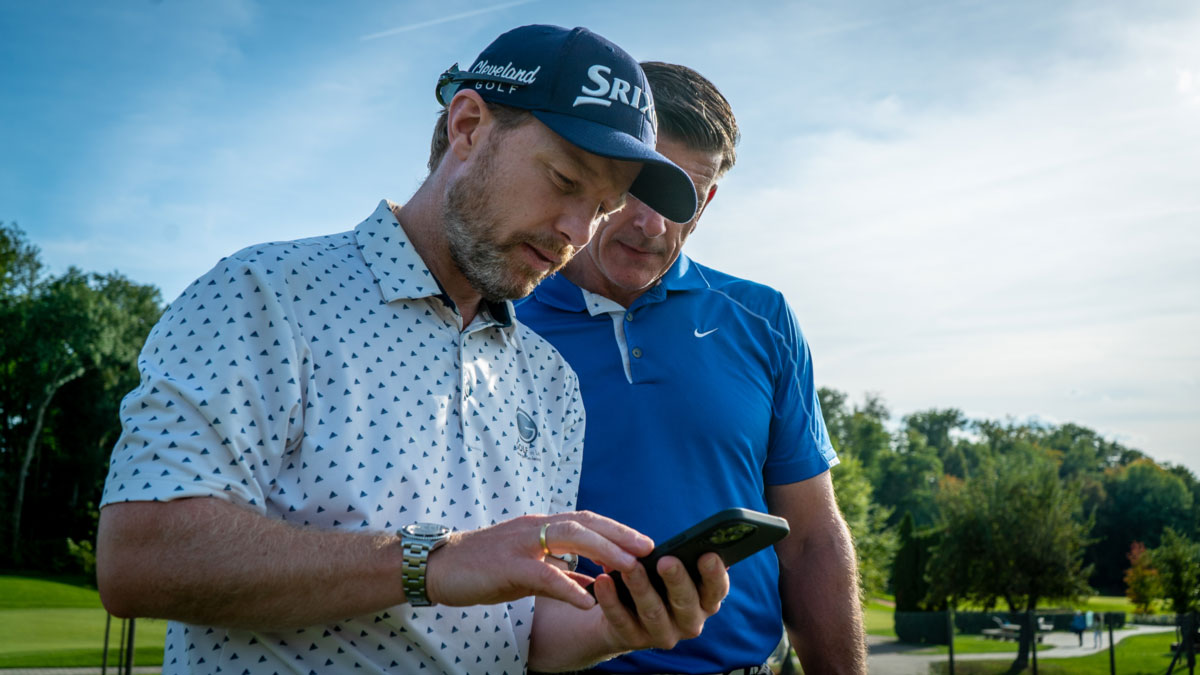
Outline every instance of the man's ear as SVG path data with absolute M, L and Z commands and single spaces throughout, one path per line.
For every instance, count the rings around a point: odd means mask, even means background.
M 486 104 L 476 91 L 468 90 L 459 90 L 450 103 L 447 120 L 448 148 L 460 161 L 465 161 L 486 135 L 492 124 L 492 115 Z
M 714 199 L 718 189 L 718 185 L 715 182 L 709 189 L 707 196 L 704 201 L 699 207 L 692 221 L 697 221 L 707 207 Z

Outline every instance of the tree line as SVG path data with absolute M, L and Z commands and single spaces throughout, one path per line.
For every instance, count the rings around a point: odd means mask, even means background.
M 894 592 L 898 634 L 902 634 L 900 612 L 942 611 L 957 606 L 980 607 L 987 611 L 1001 607 L 1022 618 L 1021 641 L 1014 665 L 1026 664 L 1033 632 L 1028 617 L 1049 603 L 1077 600 L 1096 593 L 1128 596 L 1144 612 L 1157 600 L 1168 610 L 1178 613 L 1200 610 L 1200 524 L 1200 484 L 1186 467 L 1161 465 L 1144 454 L 1079 425 L 969 419 L 958 409 L 933 409 L 902 417 L 897 431 L 888 431 L 889 413 L 879 397 L 869 396 L 853 407 L 841 392 L 822 388 L 820 395 L 825 418 L 846 470 L 833 474 L 839 500 L 859 500 L 859 504 L 841 504 L 857 541 L 868 543 L 858 549 L 865 593 Z M 855 487 L 843 493 L 842 482 Z
M 0 502 L 9 516 L 0 520 L 0 567 L 65 571 L 77 566 L 68 539 L 85 559 L 94 539 L 99 499 L 111 450 L 119 432 L 118 408 L 121 398 L 137 384 L 136 356 L 163 308 L 157 288 L 133 282 L 118 273 L 98 274 L 71 268 L 59 276 L 47 274 L 39 252 L 17 225 L 0 223 Z
M 1200 483 L 1185 467 L 1159 464 L 1144 454 L 1079 425 L 971 419 L 955 408 L 933 409 L 903 416 L 894 427 L 884 400 L 871 394 L 855 405 L 841 392 L 823 387 L 818 395 L 841 464 L 832 471 L 838 501 L 857 543 L 864 597 L 895 591 L 894 562 L 914 533 L 938 533 L 940 543 L 928 545 L 921 575 L 936 587 L 931 598 L 953 596 L 1028 605 L 1030 597 L 1059 598 L 1091 591 L 1124 594 L 1135 545 L 1153 551 L 1174 537 L 1187 544 L 1200 540 Z M 17 225 L 0 223 L 0 502 L 9 507 L 9 517 L 0 520 L 0 568 L 86 572 L 110 451 L 119 433 L 118 403 L 137 383 L 136 356 L 164 307 L 159 290 L 116 273 L 98 274 L 72 268 L 59 275 L 47 274 L 39 252 Z M 1039 539 L 1017 538 L 1015 549 L 1034 551 L 1045 578 L 1028 582 L 1038 588 L 995 588 L 981 593 L 971 580 L 1004 578 L 1012 552 L 981 553 L 991 527 L 1030 531 L 1030 522 L 1058 524 Z M 1146 559 L 1140 566 L 1156 572 L 1140 585 L 1154 589 L 1158 570 Z M 955 568 L 953 560 L 972 561 L 970 567 Z

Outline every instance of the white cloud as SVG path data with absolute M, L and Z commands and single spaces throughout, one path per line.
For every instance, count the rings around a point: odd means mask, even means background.
M 1123 27 L 1089 15 L 1085 27 L 1108 48 L 1105 57 L 1061 59 L 1040 70 L 1008 72 L 993 62 L 954 105 L 925 106 L 893 96 L 868 101 L 847 115 L 853 125 L 744 142 L 741 166 L 732 173 L 689 248 L 701 260 L 773 284 L 791 299 L 814 347 L 820 382 L 854 392 L 880 391 L 901 413 L 932 406 L 957 406 L 991 417 L 1032 415 L 1074 421 L 1135 441 L 1152 454 L 1200 469 L 1200 300 L 1200 123 L 1191 99 L 1194 83 L 1180 74 L 1183 64 L 1200 63 L 1200 16 L 1176 25 Z M 751 165 L 758 184 L 742 183 L 738 172 Z

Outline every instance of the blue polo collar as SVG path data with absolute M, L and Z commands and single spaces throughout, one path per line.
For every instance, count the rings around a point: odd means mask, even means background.
M 681 254 L 659 281 L 635 301 L 634 306 L 659 302 L 665 299 L 667 293 L 708 288 L 708 284 L 700 270 L 686 255 Z M 581 289 L 560 273 L 556 273 L 539 284 L 532 293 L 541 302 L 565 311 L 587 312 L 587 306 Z

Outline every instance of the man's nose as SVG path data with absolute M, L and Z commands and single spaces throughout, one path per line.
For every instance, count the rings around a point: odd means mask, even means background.
M 631 209 L 634 226 L 647 238 L 655 238 L 663 235 L 666 231 L 665 219 L 651 208 L 635 198 L 630 198 L 625 209 Z
M 568 243 L 578 249 L 586 245 L 594 233 L 599 221 L 595 216 L 595 211 L 580 207 L 571 209 L 561 215 L 557 222 L 557 229 L 566 239 Z

